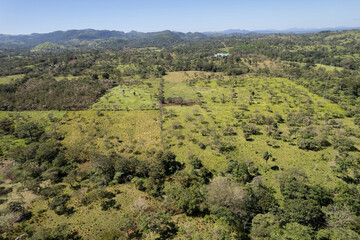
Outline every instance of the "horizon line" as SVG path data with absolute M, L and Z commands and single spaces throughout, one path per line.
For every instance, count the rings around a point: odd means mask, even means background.
M 143 33 L 152 33 L 168 31 L 174 32 L 187 33 L 223 33 L 229 31 L 246 31 L 250 33 L 263 32 L 275 32 L 273 33 L 280 32 L 278 33 L 291 31 L 295 30 L 296 31 L 325 31 L 330 30 L 328 31 L 349 30 L 359 30 L 360 26 L 352 26 L 354 27 L 346 26 L 339 26 L 337 27 L 318 27 L 310 28 L 294 27 L 282 29 L 271 28 L 265 29 L 258 29 L 252 30 L 244 28 L 243 29 L 237 28 L 230 28 L 223 30 L 218 30 L 196 31 L 182 31 L 166 29 L 162 30 L 154 31 L 143 31 L 133 30 L 127 31 L 111 29 L 84 28 L 61 30 L 62 29 L 47 31 L 49 32 L 40 32 L 24 33 L 14 34 L 0 33 L 0 35 L 17 36 L 23 35 L 44 34 L 52 33 L 57 32 L 78 31 L 85 30 L 106 31 L 110 31 L 128 33 L 134 32 Z

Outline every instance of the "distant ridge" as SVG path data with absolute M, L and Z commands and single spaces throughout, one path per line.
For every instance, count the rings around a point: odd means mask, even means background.
M 87 45 L 91 42 L 118 41 L 125 45 L 131 41 L 134 46 L 134 42 L 143 43 L 145 42 L 152 46 L 156 46 L 157 44 L 166 45 L 170 45 L 182 42 L 184 41 L 204 39 L 211 37 L 220 37 L 230 35 L 250 35 L 257 34 L 261 35 L 272 34 L 296 34 L 315 33 L 323 31 L 330 31 L 355 30 L 360 29 L 360 27 L 339 27 L 335 28 L 308 29 L 300 28 L 294 28 L 283 30 L 255 30 L 255 31 L 235 29 L 229 29 L 224 31 L 202 32 L 190 32 L 186 33 L 167 30 L 156 32 L 146 32 L 148 33 L 133 31 L 126 33 L 122 31 L 99 30 L 89 29 L 78 30 L 58 31 L 47 33 L 35 33 L 28 35 L 10 35 L 0 34 L 0 45 L 25 45 L 33 47 L 49 42 L 44 46 L 38 47 L 44 49 L 50 49 L 59 48 L 59 46 L 53 45 L 49 45 L 49 43 L 66 46 L 69 45 Z
M 253 31 L 242 29 L 244 30 L 238 29 L 230 29 L 222 31 L 214 31 L 202 32 L 207 35 L 216 34 L 248 34 L 252 33 L 265 34 L 274 34 L 278 33 L 285 34 L 292 34 L 290 33 L 296 34 L 315 33 L 325 31 L 333 31 L 354 30 L 359 30 L 360 28 L 360 27 L 336 27 L 332 28 L 291 28 L 283 30 L 272 29 L 264 30 L 253 30 Z

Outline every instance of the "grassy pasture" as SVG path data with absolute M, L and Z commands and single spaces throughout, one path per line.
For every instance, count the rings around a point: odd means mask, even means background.
M 159 116 L 157 111 L 136 111 L 122 112 L 105 111 L 101 112 L 93 111 L 79 111 L 77 112 L 69 112 L 60 123 L 59 130 L 65 136 L 63 143 L 69 155 L 80 153 L 80 158 L 87 160 L 91 157 L 91 154 L 95 151 L 105 154 L 109 154 L 113 151 L 119 154 L 126 156 L 136 155 L 138 156 L 148 154 L 151 158 L 151 153 L 159 148 L 160 144 L 160 139 Z
M 56 82 L 57 81 L 66 80 L 76 80 L 80 78 L 82 76 L 78 76 L 69 75 L 65 76 L 59 76 L 55 77 Z
M 169 145 L 181 161 L 189 164 L 191 155 L 195 155 L 201 159 L 206 167 L 217 172 L 225 171 L 230 159 L 253 163 L 270 186 L 278 186 L 278 177 L 282 170 L 293 168 L 304 170 L 312 183 L 326 184 L 330 187 L 335 187 L 337 179 L 332 169 L 337 151 L 330 146 L 319 151 L 300 150 L 296 143 L 296 134 L 290 142 L 274 139 L 266 134 L 266 125 L 258 126 L 262 134 L 252 136 L 252 141 L 246 141 L 243 136 L 242 123 L 249 122 L 251 115 L 262 114 L 269 116 L 282 115 L 285 121 L 289 112 L 300 112 L 304 111 L 310 113 L 315 120 L 314 124 L 318 127 L 325 127 L 324 118 L 343 118 L 345 114 L 344 110 L 329 101 L 311 93 L 305 88 L 289 80 L 281 78 L 238 78 L 232 79 L 198 81 L 191 88 L 202 101 L 202 106 L 198 105 L 189 107 L 181 106 L 166 107 L 164 122 L 164 129 L 165 143 Z M 272 170 L 266 171 L 263 156 L 264 151 L 270 152 L 276 160 L 268 163 L 268 169 L 274 167 L 280 171 Z M 292 128 L 286 123 L 278 123 L 278 128 L 283 132 L 289 132 Z M 344 119 L 343 124 L 356 130 L 351 119 Z M 228 152 L 222 152 L 221 147 L 235 148 Z M 226 134 L 231 127 L 233 134 Z M 360 147 L 358 139 L 355 139 L 356 144 Z M 329 134 L 336 134 L 335 130 Z M 165 82 L 165 89 L 172 90 L 172 88 L 166 88 Z
M 219 74 L 215 74 L 207 73 L 196 71 L 188 71 L 184 72 L 171 72 L 164 76 L 164 96 L 166 101 L 168 98 L 181 97 L 185 101 L 198 101 L 199 99 L 196 93 L 196 91 L 193 85 L 193 82 L 200 81 L 204 81 L 212 77 L 212 78 L 216 76 L 221 76 Z
M 87 206 L 81 205 L 81 200 L 85 197 L 86 193 L 92 190 L 88 186 L 79 190 L 72 190 L 69 188 L 64 189 L 63 191 L 71 196 L 71 200 L 68 203 L 69 206 L 74 206 L 76 209 L 75 213 L 69 217 L 65 215 L 58 215 L 47 208 L 47 202 L 43 200 L 39 200 L 33 203 L 33 211 L 36 220 L 35 225 L 47 228 L 54 228 L 60 225 L 65 224 L 69 225 L 71 230 L 75 230 L 85 239 L 125 239 L 126 234 L 122 233 L 122 229 L 127 228 L 132 221 L 136 221 L 136 214 L 143 211 L 154 211 L 157 207 L 155 201 L 147 197 L 145 193 L 138 191 L 132 184 L 122 184 L 124 185 L 111 186 L 103 189 L 115 193 L 117 193 L 114 199 L 119 209 L 110 209 L 106 211 L 102 211 L 100 205 L 100 201 L 96 201 Z
M 265 184 L 272 187 L 276 190 L 275 196 L 281 201 L 279 179 L 283 171 L 293 168 L 303 170 L 309 178 L 310 184 L 320 184 L 333 190 L 340 182 L 339 177 L 333 170 L 338 152 L 333 146 L 325 147 L 317 151 L 301 150 L 297 145 L 298 131 L 304 126 L 289 126 L 289 114 L 294 113 L 303 113 L 314 120 L 311 125 L 324 130 L 329 124 L 328 118 L 337 121 L 355 143 L 355 147 L 360 149 L 360 130 L 354 123 L 353 118 L 345 118 L 346 113 L 340 106 L 309 92 L 306 88 L 284 78 L 247 77 L 226 77 L 221 75 L 195 72 L 173 72 L 164 76 L 164 92 L 165 98 L 176 96 L 197 101 L 197 105 L 187 106 L 174 105 L 162 108 L 160 113 L 157 103 L 157 96 L 160 79 L 151 79 L 123 84 L 114 88 L 95 103 L 90 110 L 62 112 L 58 111 L 0 112 L 0 119 L 7 117 L 40 121 L 44 123 L 48 131 L 52 122 L 57 122 L 52 128 L 63 135 L 62 144 L 69 159 L 79 159 L 85 162 L 79 165 L 81 171 L 91 169 L 91 158 L 95 152 L 109 155 L 114 152 L 128 158 L 135 156 L 140 159 L 153 159 L 155 152 L 162 149 L 163 144 L 176 154 L 177 160 L 186 164 L 187 170 L 191 170 L 190 161 L 193 156 L 198 157 L 206 167 L 216 175 L 226 175 L 229 160 L 244 162 L 251 166 L 251 171 L 258 171 L 264 178 Z M 85 239 L 101 239 L 126 238 L 126 234 L 122 229 L 127 229 L 131 221 L 136 222 L 138 214 L 163 209 L 162 204 L 145 193 L 138 191 L 132 183 L 111 185 L 103 188 L 116 194 L 115 198 L 117 209 L 101 210 L 101 200 L 98 199 L 85 206 L 82 202 L 85 196 L 95 188 L 90 181 L 81 182 L 81 188 L 77 190 L 71 188 L 65 182 L 66 188 L 61 191 L 71 197 L 67 205 L 77 210 L 70 216 L 55 214 L 48 206 L 48 201 L 26 191 L 16 191 L 7 197 L 11 200 L 28 199 L 25 203 L 33 215 L 31 226 L 35 231 L 39 228 L 54 228 L 62 224 L 68 224 L 71 229 L 77 231 Z M 184 214 L 173 214 L 172 218 L 179 227 L 178 239 L 189 239 L 204 236 L 212 239 L 223 226 L 218 222 L 211 222 L 199 217 L 188 217 Z M 260 114 L 274 118 L 278 113 L 285 120 L 276 124 L 278 128 L 287 138 L 275 139 L 267 134 L 267 125 L 256 124 L 260 133 L 245 140 L 242 124 L 252 123 L 253 119 Z M 19 145 L 25 144 L 24 140 L 2 135 L 0 145 L 9 149 Z M 272 154 L 273 159 L 268 161 L 266 169 L 263 157 L 265 150 Z M 340 131 L 335 128 L 329 131 L 329 142 Z M 20 184 L 4 183 L 6 187 L 21 188 Z M 7 205 L 1 204 L 0 211 Z M 5 179 L 0 173 L 0 180 Z M 289 133 L 297 128 L 294 134 Z M 358 152 L 350 153 L 357 156 Z
M 11 83 L 11 82 L 21 78 L 25 75 L 24 74 L 20 74 L 18 75 L 12 75 L 8 76 L 0 77 L 0 84 L 7 84 Z
M 15 130 L 18 123 L 22 121 L 30 121 L 34 120 L 37 121 L 44 126 L 46 131 L 51 131 L 52 127 L 51 128 L 52 123 L 60 120 L 67 113 L 63 111 L 32 111 L 12 112 L 0 111 L 0 119 L 7 118 L 15 120 Z M 17 138 L 12 135 L 6 135 L 0 134 L 0 146 L 2 151 L 5 156 L 9 150 L 17 146 L 21 145 L 25 145 L 26 140 Z
M 157 100 L 159 81 L 158 79 L 151 79 L 144 81 L 140 81 L 140 83 L 134 83 L 130 82 L 126 84 L 121 85 L 114 88 L 108 93 L 103 96 L 93 105 L 91 109 L 96 110 L 146 110 L 151 110 L 158 109 Z

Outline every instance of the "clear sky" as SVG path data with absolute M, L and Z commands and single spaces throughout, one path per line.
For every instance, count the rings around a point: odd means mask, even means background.
M 219 1 L 209 0 L 98 0 L 0 0 L 0 34 L 16 34 L 43 33 L 58 30 L 81 29 L 89 28 L 98 29 L 118 30 L 127 32 L 133 30 L 145 32 L 168 30 L 190 32 L 216 31 L 230 29 L 242 29 L 253 30 L 276 29 L 282 30 L 295 27 L 300 28 L 321 28 L 345 26 L 350 27 L 360 27 L 360 0 L 231 0 L 225 0 Z

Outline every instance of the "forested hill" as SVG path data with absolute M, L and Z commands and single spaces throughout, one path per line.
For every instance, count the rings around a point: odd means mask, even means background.
M 126 33 L 122 31 L 99 30 L 89 29 L 85 29 L 81 30 L 58 31 L 47 33 L 35 33 L 28 35 L 12 35 L 0 34 L 0 46 L 18 46 L 33 47 L 48 42 L 69 46 L 81 46 L 85 47 L 90 46 L 97 46 L 105 43 L 108 47 L 110 42 L 112 47 L 113 45 L 120 46 L 129 45 L 132 47 L 153 46 L 157 47 L 172 46 L 176 44 L 191 41 L 219 39 L 237 37 L 264 37 L 274 35 L 295 35 L 308 36 L 314 34 L 322 37 L 324 33 L 338 33 L 342 31 L 323 31 L 320 29 L 292 29 L 280 31 L 278 30 L 261 30 L 257 31 L 239 30 L 229 30 L 218 32 L 206 32 L 202 33 L 198 32 L 190 32 L 186 33 L 167 30 L 156 32 L 146 32 L 148 33 L 133 31 Z M 348 29 L 344 32 L 352 30 Z
M 167 42 L 176 43 L 188 39 L 195 39 L 201 37 L 205 37 L 205 34 L 197 33 L 187 33 L 173 32 L 168 30 L 164 31 L 157 32 L 145 33 L 133 31 L 126 33 L 119 31 L 85 29 L 86 30 L 80 30 L 58 31 L 43 34 L 17 35 L 6 35 L 0 34 L 0 44 L 21 45 L 28 45 L 33 46 L 49 42 L 66 45 L 74 45 L 90 41 L 101 40 L 125 40 L 123 41 L 132 40 L 145 40 L 149 42 L 158 41 L 164 44 L 169 43 Z

